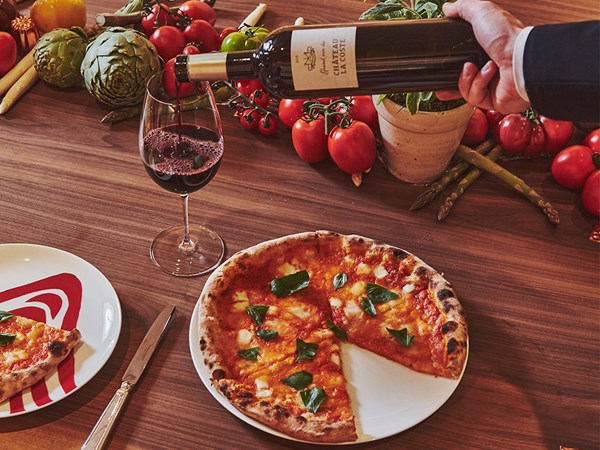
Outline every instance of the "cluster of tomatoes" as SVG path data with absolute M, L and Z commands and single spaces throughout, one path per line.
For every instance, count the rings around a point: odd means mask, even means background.
M 239 118 L 239 121 L 242 127 L 247 130 L 258 130 L 262 135 L 267 136 L 272 135 L 278 130 L 278 125 L 276 117 L 274 113 L 268 109 L 271 98 L 259 80 L 239 80 L 234 82 L 232 86 L 237 93 L 229 102 L 229 106 L 235 110 L 235 116 Z

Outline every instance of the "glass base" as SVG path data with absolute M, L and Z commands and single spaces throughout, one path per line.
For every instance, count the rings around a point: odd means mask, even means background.
M 180 245 L 183 240 L 184 226 L 173 226 L 159 233 L 153 241 L 150 250 L 150 257 L 160 269 L 172 275 L 182 277 L 192 277 L 205 274 L 215 269 L 222 260 L 225 252 L 224 242 L 217 233 L 201 225 L 190 225 L 189 229 L 191 241 L 196 245 L 191 251 L 182 249 Z

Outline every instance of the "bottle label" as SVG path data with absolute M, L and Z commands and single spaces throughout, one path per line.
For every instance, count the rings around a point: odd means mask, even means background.
M 295 91 L 345 88 L 358 88 L 355 47 L 356 33 L 356 27 L 335 27 L 331 28 L 296 30 L 292 31 L 291 44 L 291 64 L 294 87 Z

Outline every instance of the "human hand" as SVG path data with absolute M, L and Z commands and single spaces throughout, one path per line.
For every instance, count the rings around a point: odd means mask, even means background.
M 458 83 L 459 91 L 438 91 L 436 94 L 439 99 L 444 100 L 462 97 L 470 104 L 485 109 L 492 109 L 503 113 L 520 112 L 528 107 L 529 103 L 522 99 L 517 90 L 513 76 L 512 58 L 516 39 L 523 26 L 519 20 L 490 1 L 470 0 L 457 0 L 456 2 L 443 4 L 443 11 L 447 17 L 459 17 L 471 23 L 476 39 L 491 59 L 479 70 L 475 64 L 469 62 L 465 64 Z

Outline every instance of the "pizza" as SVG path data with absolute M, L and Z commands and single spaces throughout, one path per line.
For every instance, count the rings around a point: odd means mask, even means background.
M 0 403 L 26 388 L 31 386 L 54 371 L 58 364 L 66 358 L 71 351 L 81 341 L 81 333 L 76 329 L 69 331 L 59 329 L 38 321 L 33 320 L 4 311 L 0 311 Z
M 243 413 L 293 438 L 315 442 L 351 442 L 357 439 L 355 420 L 341 358 L 341 345 L 347 343 L 361 347 L 423 374 L 457 380 L 463 371 L 467 355 L 468 334 L 465 314 L 451 285 L 437 272 L 417 257 L 403 250 L 360 236 L 318 231 L 297 234 L 265 242 L 235 254 L 212 274 L 205 285 L 199 301 L 199 344 L 214 387 Z

